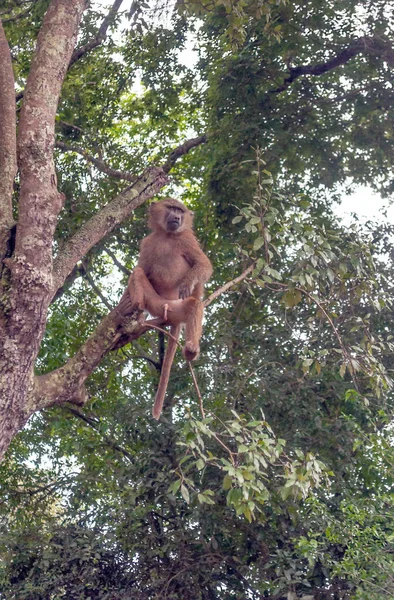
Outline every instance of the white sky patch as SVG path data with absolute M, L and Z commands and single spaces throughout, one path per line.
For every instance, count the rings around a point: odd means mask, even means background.
M 180 50 L 178 57 L 180 64 L 192 70 L 195 67 L 199 57 L 198 52 L 196 49 L 196 33 L 188 31 L 186 35 L 186 40 L 184 49 Z
M 343 221 L 345 225 L 349 225 L 354 219 L 355 214 L 360 221 L 373 220 L 383 221 L 394 224 L 394 206 L 391 199 L 384 199 L 378 194 L 365 186 L 359 186 L 351 195 L 343 195 L 341 204 L 334 207 L 334 211 Z

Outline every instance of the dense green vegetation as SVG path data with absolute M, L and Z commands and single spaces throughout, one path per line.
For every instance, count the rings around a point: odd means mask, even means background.
M 57 248 L 128 182 L 105 172 L 103 164 L 136 175 L 149 165 L 163 165 L 172 150 L 187 139 L 206 134 L 208 140 L 177 161 L 162 196 L 175 195 L 194 210 L 197 235 L 215 267 L 208 295 L 253 266 L 250 274 L 207 306 L 201 356 L 194 367 L 198 387 L 179 353 L 172 373 L 166 410 L 159 424 L 149 416 L 162 357 L 161 341 L 153 331 L 107 357 L 87 383 L 91 401 L 84 407 L 58 406 L 34 416 L 15 440 L 0 468 L 0 596 L 8 600 L 86 599 L 115 600 L 227 600 L 258 599 L 377 600 L 394 597 L 393 394 L 393 226 L 373 223 L 344 228 L 332 208 L 345 191 L 363 183 L 389 197 L 393 187 L 393 13 L 387 2 L 375 1 L 204 2 L 183 2 L 173 8 L 136 3 L 122 7 L 103 43 L 74 63 L 67 76 L 57 114 L 57 165 L 60 187 L 67 197 L 57 231 Z M 86 255 L 53 304 L 36 371 L 43 374 L 64 364 L 119 298 L 138 255 L 139 240 L 147 233 L 145 205 Z M 22 91 L 47 1 L 8 0 L 0 4 L 0 12 L 13 55 L 18 91 Z M 94 4 L 85 13 L 80 45 L 92 38 L 107 11 Z M 194 46 L 194 66 L 185 66 L 183 48 Z

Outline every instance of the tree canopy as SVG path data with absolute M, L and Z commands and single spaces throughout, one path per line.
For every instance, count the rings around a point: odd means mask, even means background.
M 394 597 L 393 396 L 393 225 L 384 221 L 344 225 L 333 210 L 342 196 L 362 184 L 389 198 L 393 188 L 393 107 L 394 26 L 392 5 L 384 1 L 184 0 L 174 4 L 116 0 L 112 3 L 77 0 L 4 0 L 0 7 L 0 441 L 0 596 L 10 600 L 87 599 L 110 600 L 258 600 L 377 600 Z M 122 312 L 125 286 L 138 257 L 139 241 L 147 234 L 146 212 L 148 200 L 176 196 L 194 211 L 197 236 L 215 269 L 207 286 L 201 356 L 191 368 L 177 353 L 163 416 L 157 424 L 150 415 L 163 357 L 164 338 L 154 330 L 144 334 L 135 315 Z

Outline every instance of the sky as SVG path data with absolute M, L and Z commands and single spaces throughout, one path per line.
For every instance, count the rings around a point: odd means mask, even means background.
M 390 200 L 381 198 L 380 195 L 375 193 L 367 187 L 359 186 L 353 193 L 347 196 L 343 195 L 341 204 L 335 207 L 335 213 L 342 218 L 345 224 L 350 224 L 352 220 L 352 213 L 356 213 L 361 222 L 369 219 L 374 219 L 385 222 L 394 223 L 394 205 L 390 204 Z

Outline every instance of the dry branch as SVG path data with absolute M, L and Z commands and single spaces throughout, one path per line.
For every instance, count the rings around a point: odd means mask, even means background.
M 77 146 L 70 146 L 60 141 L 56 141 L 56 147 L 66 152 L 73 152 L 81 155 L 88 161 L 94 165 L 98 170 L 114 178 L 131 182 L 135 182 L 138 178 L 136 176 L 128 172 L 118 170 L 111 167 L 101 160 L 96 158 L 81 147 Z
M 325 62 L 314 65 L 303 65 L 296 67 L 290 68 L 290 75 L 284 80 L 284 84 L 269 93 L 279 93 L 285 90 L 297 79 L 303 76 L 308 75 L 319 76 L 335 69 L 338 67 L 347 63 L 358 54 L 362 54 L 382 57 L 390 66 L 394 66 L 394 52 L 391 43 L 380 37 L 364 36 L 351 41 L 347 47 Z

